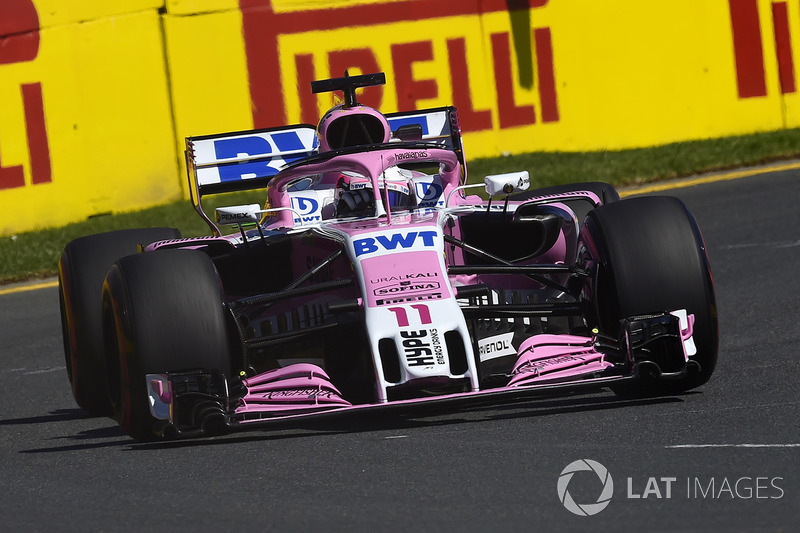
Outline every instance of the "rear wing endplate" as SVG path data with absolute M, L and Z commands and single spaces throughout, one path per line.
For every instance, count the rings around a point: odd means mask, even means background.
M 462 179 L 466 181 L 466 169 L 460 127 L 456 107 L 444 107 L 405 112 L 390 113 L 385 115 L 392 131 L 397 131 L 401 126 L 416 125 L 422 126 L 422 141 L 435 144 L 441 148 L 451 150 L 455 152 L 462 167 L 464 175 Z

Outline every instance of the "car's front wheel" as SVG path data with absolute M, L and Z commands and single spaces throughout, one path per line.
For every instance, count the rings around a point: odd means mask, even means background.
M 136 440 L 152 440 L 158 436 L 155 430 L 157 423 L 150 410 L 146 375 L 197 369 L 218 370 L 231 377 L 231 355 L 221 284 L 214 264 L 206 254 L 191 250 L 164 250 L 126 257 L 116 262 L 106 278 L 103 290 L 103 322 L 110 393 L 115 416 L 123 429 Z
M 673 197 L 637 197 L 602 206 L 589 213 L 581 232 L 586 254 L 596 269 L 592 294 L 594 319 L 601 330 L 611 334 L 619 334 L 620 320 L 628 317 L 684 309 L 695 317 L 693 339 L 697 351 L 689 358 L 698 364 L 700 370 L 690 367 L 686 377 L 624 387 L 616 387 L 615 392 L 622 394 L 677 393 L 702 385 L 709 380 L 716 366 L 718 345 L 718 325 L 714 289 L 705 245 L 696 221 L 683 202 Z

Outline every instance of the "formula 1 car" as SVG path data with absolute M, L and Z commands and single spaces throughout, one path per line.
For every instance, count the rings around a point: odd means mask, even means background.
M 611 185 L 593 182 L 531 190 L 528 171 L 486 176 L 481 185 L 468 184 L 457 111 L 450 107 L 386 114 L 358 103 L 355 89 L 385 83 L 384 74 L 349 76 L 312 82 L 312 92 L 343 91 L 344 101 L 327 112 L 317 126 L 302 125 L 188 138 L 186 152 L 192 204 L 211 228 L 211 236 L 185 239 L 170 227 L 119 231 L 80 238 L 67 244 L 59 263 L 61 313 L 68 373 L 76 403 L 93 415 L 113 415 L 127 433 L 137 440 L 207 436 L 358 411 L 403 411 L 500 400 L 535 394 L 606 387 L 623 396 L 674 394 L 702 385 L 712 376 L 717 359 L 718 331 L 714 289 L 703 238 L 693 217 L 681 200 L 670 197 L 640 197 L 621 200 Z M 216 208 L 212 219 L 201 204 L 207 194 L 266 188 L 267 203 Z M 484 188 L 484 196 L 469 193 L 475 186 Z

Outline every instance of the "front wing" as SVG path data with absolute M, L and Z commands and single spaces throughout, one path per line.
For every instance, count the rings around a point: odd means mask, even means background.
M 322 368 L 312 364 L 300 363 L 251 376 L 228 379 L 219 372 L 206 370 L 163 374 L 150 374 L 146 377 L 151 414 L 156 420 L 153 433 L 168 438 L 192 438 L 274 426 L 288 426 L 335 417 L 377 412 L 415 414 L 441 410 L 504 402 L 536 396 L 597 389 L 634 380 L 680 378 L 693 369 L 689 354 L 693 348 L 692 337 L 693 317 L 682 310 L 624 319 L 619 339 L 611 342 L 596 335 L 589 337 L 570 335 L 534 335 L 520 346 L 517 361 L 505 386 L 483 390 L 434 395 L 379 403 L 353 405 L 343 397 Z M 664 354 L 671 354 L 669 361 L 664 360 Z

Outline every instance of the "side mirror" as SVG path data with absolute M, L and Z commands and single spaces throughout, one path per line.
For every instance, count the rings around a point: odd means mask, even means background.
M 520 171 L 516 172 L 486 176 L 484 180 L 486 192 L 490 197 L 500 193 L 507 194 L 524 191 L 528 189 L 530 185 L 529 171 Z
M 259 204 L 251 204 L 247 205 L 243 205 L 215 208 L 215 217 L 217 224 L 236 225 L 252 223 L 259 223 L 261 218 L 262 208 Z

